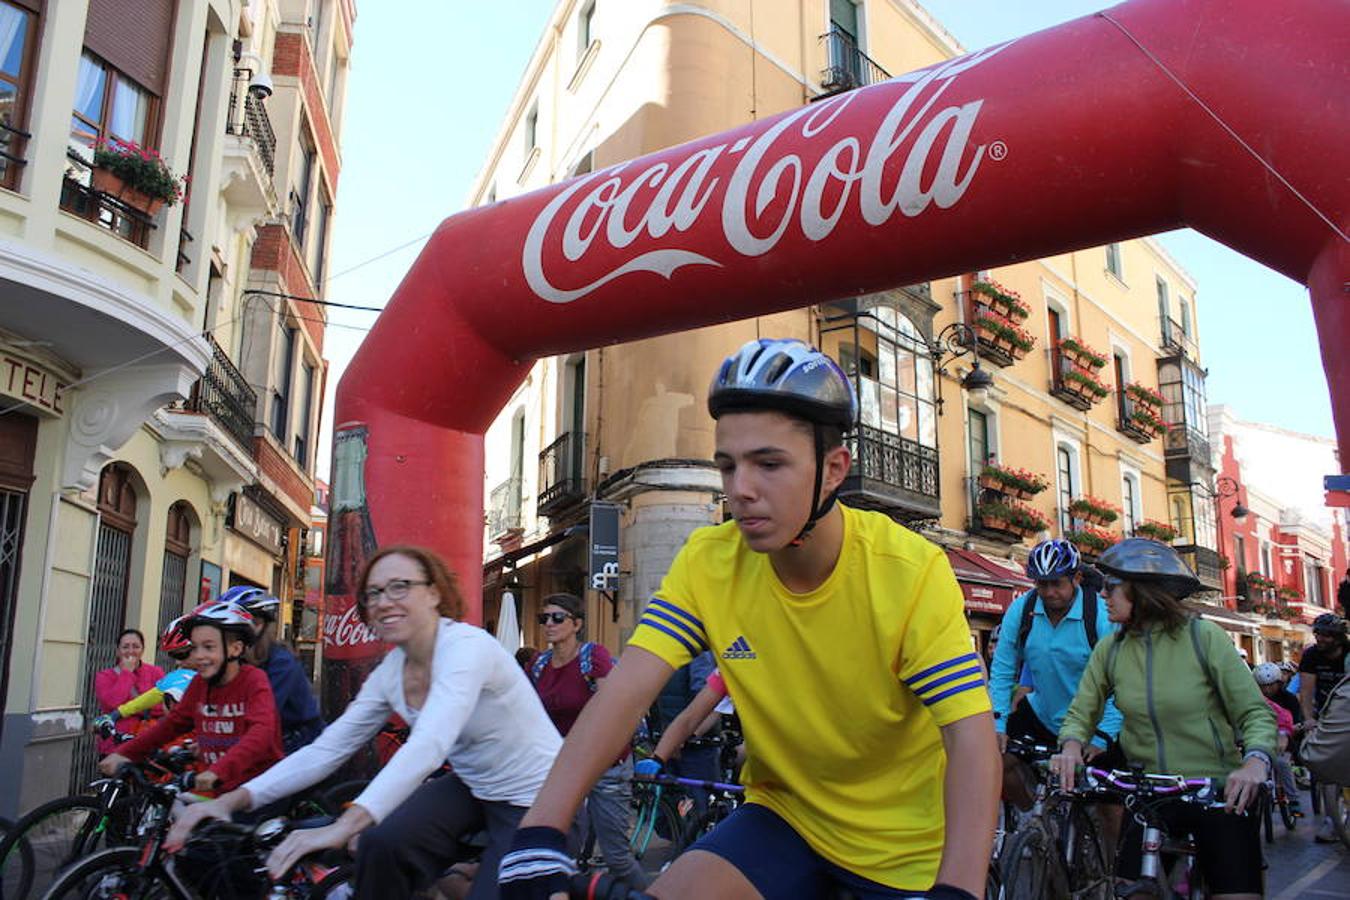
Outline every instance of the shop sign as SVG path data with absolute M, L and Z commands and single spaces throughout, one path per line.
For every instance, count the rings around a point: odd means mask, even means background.
M 961 584 L 965 595 L 965 605 L 967 610 L 975 612 L 986 612 L 998 614 L 1005 612 L 1005 606 L 998 601 L 996 592 L 991 588 L 980 585 L 968 583 Z
M 590 585 L 593 590 L 612 593 L 619 589 L 619 549 L 620 509 L 617 504 L 596 502 L 590 508 Z
M 283 551 L 282 538 L 285 530 L 284 524 L 265 511 L 256 503 L 243 494 L 236 494 L 232 527 L 237 532 L 276 555 L 281 555 Z
M 25 403 L 39 410 L 58 416 L 64 415 L 64 393 L 68 386 L 64 379 L 30 361 L 0 349 L 0 396 Z

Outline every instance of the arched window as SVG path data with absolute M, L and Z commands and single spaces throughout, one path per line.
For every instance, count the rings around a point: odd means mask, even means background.
M 169 508 L 167 517 L 158 624 L 158 635 L 162 635 L 172 620 L 184 614 L 186 605 L 189 558 L 193 552 L 193 534 L 197 519 L 189 503 L 180 500 Z M 156 660 L 162 666 L 169 665 L 171 661 L 157 651 Z M 147 641 L 158 643 L 158 637 L 147 636 Z

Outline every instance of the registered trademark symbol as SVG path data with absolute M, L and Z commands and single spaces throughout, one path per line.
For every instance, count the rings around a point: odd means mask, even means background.
M 1007 145 L 1001 141 L 995 141 L 990 145 L 989 152 L 990 158 L 996 161 L 1006 158 L 1008 151 Z

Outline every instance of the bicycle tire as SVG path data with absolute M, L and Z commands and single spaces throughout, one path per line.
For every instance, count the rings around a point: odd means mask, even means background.
M 63 867 L 72 861 L 102 848 L 106 833 L 99 828 L 104 812 L 102 801 L 94 796 L 77 795 L 57 799 L 41 805 L 19 819 L 0 843 L 0 884 L 4 885 L 4 900 L 24 900 L 42 895 Z M 16 863 L 22 867 L 17 872 L 12 868 Z M 18 856 L 13 855 L 17 846 Z
M 19 854 L 19 868 L 15 870 L 16 879 L 20 880 L 30 874 L 34 865 L 32 849 L 28 842 L 21 839 L 16 842 Z M 4 845 L 5 840 L 15 827 L 15 823 L 7 819 L 0 818 L 0 846 Z M 0 900 L 4 900 L 6 896 L 5 880 L 0 876 Z M 16 892 L 13 897 L 18 898 L 22 896 Z M 23 886 L 23 892 L 27 892 L 27 886 Z M 0 857 L 1 861 L 5 857 Z
M 1107 852 L 1101 841 L 1101 831 L 1092 815 L 1084 808 L 1075 804 L 1070 813 L 1075 825 L 1074 865 L 1065 871 L 1070 895 L 1077 900 L 1112 900 L 1114 896 L 1114 886 L 1111 869 L 1108 865 Z
M 91 897 L 130 895 L 145 900 L 193 900 L 160 874 L 139 869 L 140 847 L 125 846 L 105 849 L 76 861 L 65 869 L 43 896 L 43 900 L 82 900 Z
M 1294 831 L 1297 827 L 1297 817 L 1294 812 L 1289 797 L 1286 795 L 1282 794 L 1278 799 L 1278 806 L 1282 822 L 1288 831 Z
M 1055 851 L 1054 844 L 1040 827 L 1031 827 L 1015 833 L 1005 841 L 1004 851 L 999 862 L 999 877 L 1003 897 L 1007 900 L 1042 900 Z
M 641 842 L 641 847 L 637 846 L 639 835 L 635 834 L 630 837 L 630 845 L 633 849 L 635 858 L 640 862 L 653 858 L 661 858 L 662 864 L 669 862 L 683 852 L 687 845 L 685 837 L 685 824 L 679 814 L 677 806 L 670 796 L 663 793 L 655 802 L 655 807 L 651 812 L 649 832 Z M 653 843 L 653 838 L 659 839 L 657 843 Z

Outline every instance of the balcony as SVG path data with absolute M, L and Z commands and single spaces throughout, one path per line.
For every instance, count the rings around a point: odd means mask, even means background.
M 212 336 L 206 332 L 205 337 L 212 349 L 212 358 L 205 374 L 194 386 L 190 396 L 183 406 L 185 411 L 207 414 L 216 422 L 246 451 L 251 451 L 255 425 L 254 417 L 257 406 L 256 393 Z
M 1073 348 L 1081 346 L 1071 339 L 1067 338 L 1053 346 L 1051 353 L 1051 394 L 1075 409 L 1086 412 L 1111 393 L 1095 375 L 1094 370 L 1097 366 L 1091 361 L 1093 352 L 1083 347 L 1084 353 Z
M 153 218 L 135 207 L 106 192 L 93 187 L 93 165 L 75 153 L 68 152 L 66 169 L 59 201 L 60 208 L 112 232 L 127 241 L 143 249 L 148 247 L 151 231 L 156 228 Z
M 520 476 L 513 476 L 490 490 L 487 514 L 487 526 L 489 539 L 495 540 L 514 533 L 519 533 L 522 527 L 522 485 Z
M 1128 389 L 1117 389 L 1116 394 L 1117 430 L 1141 445 L 1150 443 L 1167 429 L 1160 417 L 1160 408 L 1155 404 L 1142 402 L 1130 393 Z
M 235 77 L 227 111 L 222 174 L 223 192 L 229 205 L 254 213 L 259 219 L 276 216 L 278 202 L 273 179 L 275 166 L 276 138 L 263 101 L 248 92 L 248 78 Z
M 828 32 L 820 36 L 820 41 L 825 50 L 826 65 L 821 74 L 821 87 L 824 92 L 818 99 L 885 81 L 891 78 L 890 74 L 859 49 L 854 37 L 838 27 L 832 27 Z
M 853 457 L 852 469 L 840 487 L 840 498 L 852 506 L 880 510 L 903 520 L 934 518 L 940 515 L 938 468 L 939 457 L 937 449 L 867 426 L 861 426 L 846 439 Z
M 562 435 L 539 454 L 540 489 L 536 513 L 541 516 L 554 516 L 583 502 L 588 494 L 584 476 L 584 460 L 585 434 L 580 432 L 569 432 Z
M 1198 362 L 1198 348 L 1195 342 L 1178 321 L 1169 317 L 1160 317 L 1160 344 L 1163 350 L 1163 357 L 1180 357 L 1193 362 Z
M 977 339 L 975 349 L 978 355 L 994 365 L 1005 368 L 1024 358 L 1035 346 L 1035 339 L 1019 324 L 1024 318 L 1019 310 L 995 300 L 985 293 L 971 290 L 956 293 L 956 300 L 965 312 L 965 321 L 969 323 L 975 332 Z
M 1196 574 L 1207 590 L 1223 591 L 1223 569 L 1220 554 L 1215 550 L 1197 545 L 1173 545 L 1175 550 Z
M 14 127 L 7 122 L 0 121 L 0 185 L 12 190 L 17 187 L 19 174 L 27 161 L 25 155 L 28 141 L 33 135 Z

